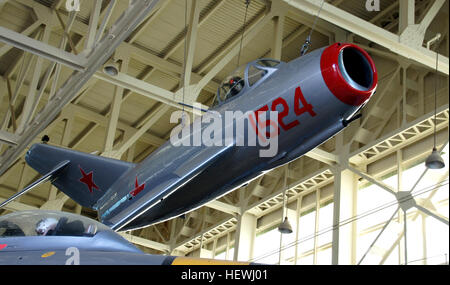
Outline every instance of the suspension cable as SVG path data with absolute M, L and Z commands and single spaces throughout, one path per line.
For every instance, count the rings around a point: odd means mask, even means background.
M 183 60 L 183 68 L 182 72 L 181 85 L 183 89 L 182 92 L 182 114 L 181 121 L 182 127 L 184 127 L 186 123 L 185 102 L 185 93 L 186 87 L 187 87 L 185 83 L 186 75 L 186 70 L 187 58 L 186 60 L 187 52 L 187 41 L 186 37 L 184 43 Z M 187 15 L 187 8 L 188 2 L 189 1 L 185 0 L 185 11 L 184 15 L 185 29 L 186 33 L 185 37 L 187 36 L 188 32 Z
M 245 1 L 246 7 L 244 19 L 244 22 L 242 34 L 241 33 L 240 47 L 237 62 L 237 69 L 240 65 L 240 60 L 242 48 L 244 35 L 245 31 L 247 16 L 248 12 L 248 8 L 250 4 L 250 0 L 247 0 Z
M 325 2 L 325 0 L 322 0 L 322 2 L 320 8 L 319 7 L 318 13 L 315 17 L 314 22 L 309 34 L 306 39 L 304 44 L 302 46 L 300 54 L 302 56 L 307 53 L 307 52 L 311 45 L 312 44 L 311 37 L 316 25 L 322 9 Z
M 438 50 L 438 46 L 436 46 L 436 72 L 434 78 L 434 106 L 435 104 L 434 109 L 434 149 L 436 149 L 436 140 L 437 118 L 437 86 L 438 68 L 438 55 L 439 57 Z

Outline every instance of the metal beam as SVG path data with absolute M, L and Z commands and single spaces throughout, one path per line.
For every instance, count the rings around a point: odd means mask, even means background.
M 192 99 L 194 102 L 201 91 L 207 84 L 210 81 L 238 54 L 240 48 L 239 41 L 237 40 L 232 43 L 231 49 L 228 53 L 223 56 L 221 60 L 217 62 L 211 70 L 195 85 L 195 89 L 193 90 Z M 247 45 L 272 19 L 272 18 L 278 14 L 272 9 L 270 12 L 258 20 L 256 20 L 252 27 L 246 32 L 243 39 L 242 46 Z
M 432 210 L 416 204 L 415 207 L 419 210 L 428 215 L 442 222 L 448 226 L 449 224 L 449 219 L 446 217 L 437 212 Z
M 164 58 L 155 55 L 137 45 L 124 42 L 117 48 L 117 52 L 121 53 L 123 49 L 130 57 L 164 72 L 172 76 L 178 80 L 183 72 L 182 66 L 167 60 L 168 57 L 184 42 L 184 38 L 172 48 Z M 72 27 L 72 31 L 80 35 L 85 35 L 86 31 L 89 27 L 89 26 L 79 20 L 75 20 Z M 199 27 L 206 22 L 207 19 L 225 3 L 225 1 L 219 1 L 211 10 L 208 14 L 203 16 L 198 25 Z M 205 89 L 210 92 L 215 93 L 218 87 L 217 83 L 210 81 Z M 195 83 L 203 77 L 196 73 L 192 73 L 192 79 Z M 28 5 L 31 3 L 25 2 L 28 0 L 14 0 L 24 5 Z M 61 14 L 61 20 L 68 21 L 68 16 Z M 34 1 L 33 6 L 45 8 L 45 7 Z M 167 0 L 159 6 L 162 7 L 171 1 Z M 152 15 L 156 15 L 156 12 Z
M 398 207 L 390 218 L 385 224 L 382 229 L 377 235 L 375 239 L 373 240 L 371 244 L 363 255 L 358 263 L 358 265 L 360 265 L 366 256 L 373 247 L 376 242 L 393 219 L 399 210 L 400 208 Z M 406 221 L 406 214 L 405 216 L 405 223 Z
M 38 20 L 32 24 L 23 31 L 20 33 L 24 36 L 29 37 L 32 33 L 36 31 L 36 29 L 42 24 L 42 20 Z M 12 49 L 14 47 L 11 45 L 4 45 L 4 46 L 0 48 L 0 57 L 1 57 Z
M 185 46 L 186 44 L 184 59 L 183 73 L 183 77 L 181 81 L 181 86 L 186 87 L 190 85 L 193 62 L 195 52 L 197 37 L 198 26 L 200 10 L 199 4 L 199 0 L 191 0 L 190 18 L 188 24 L 189 24 L 187 33 L 186 37 L 186 41 Z
M 246 207 L 243 211 L 252 213 L 257 216 L 261 216 L 267 213 L 270 207 L 270 212 L 282 206 L 283 195 L 286 194 L 289 198 L 287 199 L 287 203 L 290 203 L 293 199 L 297 199 L 300 195 L 305 195 L 314 191 L 319 187 L 322 187 L 329 184 L 333 181 L 333 174 L 329 167 L 324 167 L 313 173 L 305 177 L 305 176 L 298 179 L 287 186 L 277 190 L 271 194 L 256 202 Z M 265 205 L 272 205 L 271 207 Z
M 214 200 L 204 205 L 207 207 L 226 213 L 233 215 L 238 214 L 240 215 L 241 214 L 241 210 L 239 207 L 232 205 L 216 200 Z
M 5 143 L 9 145 L 17 145 L 18 143 L 19 136 L 16 135 L 5 131 L 0 130 L 0 143 Z
M 4 153 L 0 159 L 0 175 L 6 171 L 31 141 L 55 119 L 63 107 L 73 99 L 84 85 L 112 54 L 120 43 L 131 34 L 133 30 L 145 17 L 153 8 L 158 1 L 148 1 L 132 1 L 130 5 L 118 20 L 113 24 L 111 29 L 108 33 L 95 47 L 88 57 L 88 64 L 86 68 L 83 72 L 74 72 L 55 95 L 53 100 L 49 101 L 43 109 L 26 128 L 23 133 L 17 147 L 11 148 Z
M 359 165 L 362 163 L 368 164 L 392 153 L 399 149 L 404 147 L 432 134 L 434 130 L 434 112 L 431 112 L 402 127 L 393 131 L 371 143 L 353 152 L 349 155 L 351 164 Z M 449 108 L 447 103 L 446 105 L 437 108 L 436 125 L 437 132 L 447 127 L 448 127 L 449 113 Z
M 183 67 L 175 63 L 169 61 L 133 45 L 130 45 L 125 43 L 120 46 L 118 50 L 122 49 L 126 49 L 129 51 L 130 57 L 164 72 L 165 73 L 172 76 L 178 80 L 183 72 Z M 215 82 L 211 81 L 206 85 L 205 89 L 210 92 L 215 93 L 220 85 Z M 198 81 L 203 77 L 197 73 L 192 72 L 191 75 L 193 83 Z
M 97 32 L 96 31 L 95 42 L 96 43 L 101 39 L 106 27 L 107 23 L 108 23 L 116 4 L 117 3 L 116 0 L 111 0 L 108 5 L 105 11 L 105 15 L 104 16 L 101 24 Z
M 124 91 L 123 87 L 115 86 L 115 92 L 113 97 L 113 101 L 111 104 L 111 111 L 109 117 L 108 125 L 106 131 L 103 156 L 104 156 L 108 153 L 113 150 L 115 136 L 118 122 L 119 118 L 120 110 L 122 104 L 122 100 Z M 129 62 L 129 57 L 122 60 L 119 71 L 127 73 Z
M 333 24 L 385 47 L 391 50 L 399 55 L 410 59 L 431 69 L 435 69 L 436 61 L 436 53 L 428 50 L 420 46 L 411 46 L 402 42 L 400 36 L 392 33 L 339 8 L 325 2 L 319 17 Z M 300 10 L 312 15 L 316 16 L 322 4 L 322 0 L 283 0 L 288 4 Z M 439 63 L 438 70 L 447 75 L 449 74 L 449 58 L 439 54 Z
M 337 157 L 336 155 L 323 150 L 317 147 L 317 148 L 314 149 L 306 153 L 305 156 L 307 156 L 314 159 L 330 165 L 337 162 Z
M 415 0 L 404 0 L 399 2 L 400 7 L 399 12 L 399 34 L 400 34 L 409 26 L 411 26 L 415 24 Z
M 435 0 L 433 4 L 424 17 L 421 22 L 419 26 L 418 30 L 421 34 L 425 34 L 425 33 L 432 21 L 436 16 L 439 11 L 445 3 L 445 0 Z
M 388 74 L 390 79 L 384 85 L 385 85 L 384 89 L 377 93 L 374 99 L 370 101 L 366 107 L 367 115 L 363 116 L 362 122 L 361 122 L 359 127 L 355 133 L 352 137 L 350 144 L 356 141 L 361 142 L 366 144 L 372 141 L 374 136 L 373 132 L 369 131 L 367 127 L 368 122 L 370 122 L 370 119 L 383 120 L 388 120 L 384 118 L 386 110 L 382 108 L 380 103 L 384 97 L 388 94 L 395 79 L 401 70 L 400 64 L 393 72 Z M 377 116 L 376 114 L 381 114 Z
M 113 151 L 116 158 L 120 158 L 139 138 L 150 129 L 150 127 L 156 123 L 170 108 L 170 106 L 162 104 L 161 105 L 157 107 L 155 111 L 152 114 L 149 120 L 136 132 L 132 135 L 130 139 L 129 139 L 120 146 L 117 150 Z
M 32 206 L 20 202 L 14 201 L 13 201 L 3 207 L 4 209 L 12 211 L 23 211 L 32 210 L 36 210 L 39 208 Z M 7 200 L 8 199 L 0 198 L 0 204 Z
M 102 2 L 102 0 L 95 0 L 91 1 L 92 6 L 90 15 L 89 20 L 89 28 L 87 34 L 85 38 L 85 50 L 82 52 L 86 55 L 90 52 L 93 47 L 95 43 L 96 34 L 98 22 L 99 21 L 100 13 Z
M 34 113 L 33 108 L 36 102 L 36 106 L 37 108 L 37 103 L 39 99 L 37 90 L 40 78 L 41 78 L 41 72 L 44 61 L 42 57 L 37 58 L 37 59 L 29 89 L 21 115 L 21 119 L 16 132 L 18 135 L 22 133 L 26 125 L 32 117 L 33 113 Z M 44 44 L 47 44 L 50 38 L 51 30 L 47 24 L 44 29 L 43 34 L 42 40 Z M 40 88 L 45 88 L 45 85 Z
M 272 51 L 271 57 L 278 60 L 281 60 L 282 51 L 283 43 L 283 36 L 285 17 L 284 15 L 279 15 L 273 19 L 273 37 L 272 48 L 271 53 Z
M 69 112 L 74 112 L 75 116 L 78 116 L 82 118 L 85 118 L 97 124 L 106 128 L 108 122 L 108 118 L 96 112 L 80 106 L 72 104 L 70 104 L 63 110 Z M 152 135 L 148 133 L 144 133 L 144 135 L 140 137 L 141 141 L 154 146 L 158 147 L 165 143 L 165 140 L 159 137 Z M 130 133 L 133 134 L 139 130 L 120 121 L 118 123 L 118 128 Z
M 170 249 L 169 245 L 164 244 L 153 241 L 139 237 L 126 233 L 119 233 L 119 234 L 130 242 L 139 245 L 149 248 L 150 248 L 165 252 L 169 251 Z
M 184 36 L 174 44 L 170 48 L 164 55 L 162 59 L 159 57 L 130 45 L 128 48 L 130 48 L 130 54 L 133 50 L 135 56 L 139 57 L 139 60 L 153 67 L 146 76 L 147 78 L 151 76 L 155 70 L 155 68 L 174 76 L 174 78 L 183 80 L 184 66 L 179 66 L 168 61 L 167 61 L 169 57 L 173 55 L 182 45 L 186 40 L 188 36 Z M 207 13 L 202 16 L 202 18 L 197 20 L 198 22 L 196 29 L 198 30 L 218 9 L 223 6 L 226 1 L 218 1 L 215 5 L 210 8 Z M 209 82 L 205 89 L 210 92 L 216 93 L 218 86 L 219 85 L 213 82 Z M 191 75 L 192 81 L 197 82 L 203 77 L 198 74 L 194 73 L 191 67 Z M 177 95 L 182 93 L 184 89 L 180 89 Z M 171 1 L 166 1 L 167 4 Z M 183 82 L 179 85 L 182 86 Z M 179 36 L 175 37 L 179 39 Z M 189 55 L 189 51 L 187 54 Z
M 55 198 L 44 203 L 40 208 L 40 209 L 45 210 L 54 210 L 61 211 L 66 201 L 67 202 L 69 199 L 69 197 L 62 192 L 60 192 Z
M 80 71 L 84 70 L 87 65 L 87 59 L 84 57 L 75 55 L 64 51 L 37 40 L 28 37 L 23 34 L 7 29 L 3 27 L 0 27 L 0 42 L 4 42 L 8 45 L 15 47 L 47 59 L 57 62 L 75 70 Z
M 395 196 L 397 196 L 396 193 L 395 189 L 394 189 L 385 183 L 381 181 L 380 181 L 368 174 L 358 170 L 351 166 L 348 166 L 349 171 L 350 170 L 361 177 L 367 180 L 371 183 L 375 184 L 383 189 L 387 191 Z
M 183 109 L 183 105 L 180 105 L 178 101 L 174 100 L 174 93 L 165 89 L 135 78 L 124 73 L 119 73 L 115 76 L 109 76 L 102 72 L 99 71 L 94 74 L 94 77 L 129 90 L 149 98 L 166 104 L 179 109 Z M 192 105 L 192 101 L 187 101 L 186 104 Z

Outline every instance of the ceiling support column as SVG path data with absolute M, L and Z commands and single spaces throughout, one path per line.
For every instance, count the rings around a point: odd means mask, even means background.
M 105 139 L 104 150 L 102 156 L 108 157 L 112 157 L 110 153 L 113 149 L 114 143 L 119 117 L 122 100 L 124 92 L 124 88 L 120 86 L 115 86 L 115 91 L 113 99 L 111 106 L 111 111 L 110 116 L 108 122 L 107 130 Z M 129 57 L 122 59 L 120 66 L 120 72 L 125 73 L 127 72 L 129 60 Z
M 340 226 L 340 222 L 353 217 L 356 210 L 357 182 L 357 178 L 355 174 L 348 170 L 343 170 L 342 168 L 338 168 L 334 174 L 335 179 L 334 184 L 334 203 L 333 224 L 332 247 L 332 265 L 350 265 L 356 263 L 355 245 L 356 231 L 354 226 L 357 223 L 355 222 Z
M 358 189 L 357 184 L 358 180 L 358 176 L 348 169 L 348 147 L 343 147 L 343 135 L 341 132 L 336 138 L 336 147 L 337 153 L 340 153 L 339 164 L 333 169 L 334 175 L 334 196 L 333 219 L 332 246 L 332 265 L 347 265 L 356 264 L 356 236 L 357 238 L 356 222 L 349 223 L 344 225 L 340 225 L 341 222 L 355 216 L 357 212 L 357 193 Z
M 398 2 L 400 6 L 399 13 L 400 11 L 399 20 L 399 34 L 403 33 L 404 30 L 409 26 L 411 26 L 415 24 L 415 1 L 413 0 L 403 0 Z
M 282 51 L 283 43 L 283 38 L 284 24 L 285 18 L 284 14 L 282 14 L 273 18 L 273 39 L 271 55 L 272 58 L 277 60 L 281 60 Z
M 257 217 L 253 215 L 248 213 L 244 213 L 238 217 L 238 223 L 236 228 L 234 254 L 233 261 L 247 261 L 253 258 L 253 248 L 254 242 L 256 235 Z

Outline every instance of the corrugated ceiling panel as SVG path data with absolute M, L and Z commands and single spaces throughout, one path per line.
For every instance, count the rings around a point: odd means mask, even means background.
M 139 94 L 133 94 L 126 102 L 121 109 L 121 113 L 120 118 L 125 122 L 130 124 L 134 124 L 138 122 L 154 105 L 156 101 Z M 171 90 L 175 88 L 178 84 L 178 80 L 169 75 L 158 70 L 155 70 L 150 77 L 146 82 L 159 87 L 167 90 Z
M 230 41 L 235 40 L 239 40 L 242 32 L 245 14 L 245 7 L 242 1 L 236 0 L 225 1 L 227 2 L 206 22 L 199 30 L 198 46 L 200 47 L 198 54 L 196 52 L 196 60 L 194 63 L 195 68 L 197 69 L 208 61 L 217 61 L 214 58 L 216 54 L 226 48 Z M 248 9 L 247 22 L 247 30 L 249 24 L 259 15 L 264 11 L 265 7 L 264 5 L 257 1 L 252 1 Z M 210 50 L 206 50 L 209 46 Z
M 145 47 L 155 52 L 161 56 L 166 47 L 179 33 L 184 27 L 184 1 L 178 0 L 172 0 L 145 31 L 141 35 L 136 41 L 136 43 Z
M 87 95 L 83 96 L 82 100 L 79 103 L 85 106 L 88 106 L 94 110 L 96 110 L 100 112 L 106 109 L 112 101 L 114 92 L 115 89 L 113 85 L 103 81 L 98 80 L 94 87 L 88 91 Z
M 120 120 L 129 125 L 134 125 L 145 115 L 146 115 L 149 110 L 151 110 L 156 102 L 155 100 L 152 100 L 141 95 L 133 93 L 133 94 L 129 96 L 121 107 Z
M 150 133 L 151 133 L 158 136 L 162 138 L 174 127 L 177 126 L 174 124 L 170 124 L 170 116 L 172 115 L 173 111 L 177 111 L 176 110 L 175 108 L 170 108 L 169 111 L 164 114 L 151 128 Z
M 230 39 L 234 39 L 239 38 L 241 29 L 244 21 L 245 11 L 245 6 L 242 1 L 228 0 L 219 5 L 214 11 L 214 14 L 202 22 L 198 30 L 197 46 L 195 50 L 194 61 L 194 67 L 196 68 L 205 61 L 212 57 L 229 43 Z M 252 1 L 248 10 L 247 23 L 265 7 L 256 1 Z M 184 56 L 184 45 L 181 45 L 170 58 L 177 62 L 183 62 Z M 204 14 L 207 14 L 212 7 L 207 5 L 204 10 Z
M 187 31 L 186 25 L 188 24 L 190 17 L 191 8 L 187 6 L 187 11 L 185 11 L 185 5 L 184 2 L 182 6 L 183 12 L 180 19 L 177 20 L 181 22 L 181 28 L 179 32 L 176 37 L 175 37 L 167 44 L 166 48 L 162 52 L 163 57 L 167 57 L 178 50 L 184 51 L 184 43 L 185 43 L 184 39 L 186 35 Z M 212 8 L 211 5 L 218 1 L 208 1 L 202 0 L 204 1 L 199 1 L 200 16 L 199 17 L 199 26 L 203 25 L 202 24 L 202 17 Z M 182 61 L 183 56 L 180 60 Z
M 34 22 L 31 16 L 32 10 L 30 9 L 22 9 L 20 4 L 16 5 L 13 5 L 7 2 L 4 6 L 0 13 L 0 26 L 20 33 L 24 30 Z

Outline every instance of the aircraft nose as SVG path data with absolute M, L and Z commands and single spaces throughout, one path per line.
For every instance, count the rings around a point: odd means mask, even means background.
M 320 61 L 322 75 L 325 82 L 330 91 L 341 101 L 349 105 L 355 106 L 359 106 L 365 103 L 375 93 L 378 82 L 378 75 L 373 61 L 369 54 L 361 48 L 353 44 L 343 43 L 336 43 L 325 49 L 321 57 L 321 63 Z

